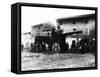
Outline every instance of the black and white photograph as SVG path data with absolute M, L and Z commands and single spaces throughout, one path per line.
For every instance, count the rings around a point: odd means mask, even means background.
M 95 10 L 80 9 L 62 8 L 56 8 L 38 7 L 33 7 L 21 6 L 21 71 L 38 70 L 58 69 L 64 69 L 77 68 L 92 67 L 96 67 L 95 62 L 96 58 L 95 53 L 96 55 L 96 15 Z

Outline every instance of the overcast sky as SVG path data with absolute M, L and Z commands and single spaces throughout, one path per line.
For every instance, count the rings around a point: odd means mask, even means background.
M 65 18 L 74 16 L 79 15 L 81 15 L 95 13 L 95 11 L 93 10 L 81 10 L 77 9 L 79 10 L 71 9 L 63 9 L 53 8 L 49 8 L 35 7 L 30 7 L 22 6 L 22 10 L 21 14 L 22 12 L 21 16 L 22 15 L 21 19 L 22 23 L 21 22 L 22 27 L 21 30 L 22 28 L 22 33 L 30 32 L 31 30 L 31 26 L 42 23 L 50 21 L 55 25 L 56 25 L 55 19 L 56 21 L 56 19 L 65 17 Z

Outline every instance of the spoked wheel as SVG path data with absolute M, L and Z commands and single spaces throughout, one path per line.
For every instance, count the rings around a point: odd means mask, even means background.
M 56 42 L 52 44 L 52 52 L 55 53 L 59 53 L 61 49 L 61 48 L 59 43 Z
M 42 44 L 41 43 L 37 43 L 36 46 L 36 50 L 35 48 L 36 52 L 41 52 L 42 48 Z

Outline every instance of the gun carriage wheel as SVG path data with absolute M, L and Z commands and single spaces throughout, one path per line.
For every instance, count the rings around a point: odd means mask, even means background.
M 41 52 L 42 50 L 42 44 L 40 43 L 36 43 L 35 50 L 37 52 Z
M 60 44 L 58 42 L 54 42 L 52 45 L 52 52 L 55 53 L 59 53 L 61 49 Z

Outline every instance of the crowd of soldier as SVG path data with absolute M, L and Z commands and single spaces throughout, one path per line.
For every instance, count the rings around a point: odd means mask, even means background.
M 87 39 L 83 39 L 85 40 L 82 40 L 78 43 L 77 44 L 75 40 L 72 41 L 71 48 L 69 48 L 69 45 L 67 41 L 66 45 L 65 49 L 66 47 L 66 51 L 61 51 L 64 52 L 70 52 L 74 53 L 79 52 L 80 53 L 93 52 L 95 51 L 95 42 L 93 39 L 92 41 L 90 40 L 87 41 Z M 28 50 L 32 52 L 49 52 L 49 47 L 50 49 L 49 45 L 48 45 L 43 42 L 42 43 L 40 47 L 38 42 L 37 44 L 33 43 L 35 44 L 31 43 L 29 47 L 28 45 L 25 49 L 24 45 L 21 45 L 21 50 Z M 41 49 L 41 50 L 40 51 L 40 49 Z

